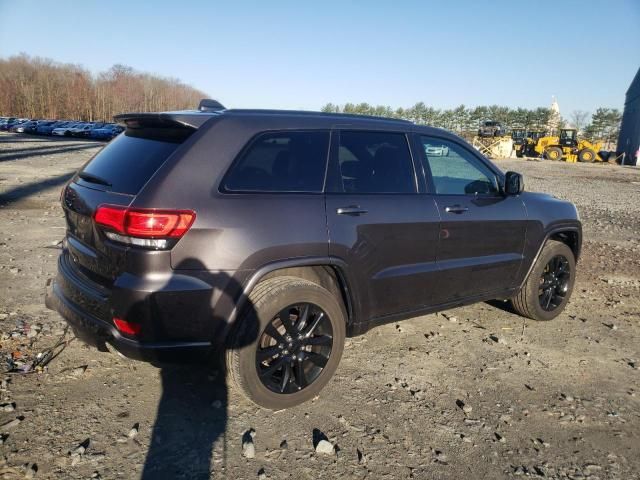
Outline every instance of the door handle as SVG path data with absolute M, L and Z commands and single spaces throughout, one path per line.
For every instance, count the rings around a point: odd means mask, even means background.
M 337 208 L 335 212 L 339 215 L 349 215 L 356 216 L 366 214 L 368 211 L 357 206 L 352 205 L 350 206 Z
M 469 208 L 461 206 L 462 205 L 453 205 L 445 208 L 445 212 L 450 213 L 460 214 L 468 211 L 470 209 Z

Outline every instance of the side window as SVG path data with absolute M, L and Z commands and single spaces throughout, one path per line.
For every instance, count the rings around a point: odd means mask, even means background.
M 333 186 L 333 191 L 339 193 L 416 193 L 413 166 L 406 136 L 401 133 L 354 131 L 341 131 L 339 136 L 338 159 L 338 172 L 336 185 Z
M 453 142 L 433 137 L 422 136 L 421 140 L 424 150 L 425 172 L 430 170 L 435 188 L 435 193 L 439 194 L 460 195 L 493 194 L 499 191 L 495 175 L 490 169 L 461 146 Z
M 329 131 L 288 131 L 286 132 L 267 132 L 257 137 L 233 165 L 223 184 L 225 189 L 231 191 L 292 192 L 322 192 L 329 144 Z

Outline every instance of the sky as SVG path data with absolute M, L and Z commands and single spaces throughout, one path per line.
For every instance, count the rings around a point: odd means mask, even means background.
M 177 78 L 217 99 L 229 108 L 285 108 L 317 110 L 327 103 L 365 102 L 404 108 L 421 101 L 437 108 L 494 104 L 530 108 L 549 105 L 554 94 L 564 116 L 575 110 L 593 111 L 598 107 L 623 108 L 625 93 L 640 64 L 640 0 L 537 0 L 357 1 L 169 1 L 68 1 L 0 0 L 0 58 L 22 53 L 81 65 L 95 73 L 119 63 L 144 71 Z

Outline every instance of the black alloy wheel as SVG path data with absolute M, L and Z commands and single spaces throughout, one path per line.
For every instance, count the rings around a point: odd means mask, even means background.
M 568 292 L 571 275 L 569 261 L 562 255 L 556 255 L 550 259 L 544 269 L 540 278 L 540 283 L 538 291 L 538 298 L 542 309 L 549 312 L 554 310 L 562 304 Z
M 284 394 L 295 393 L 309 386 L 319 377 L 329 360 L 333 346 L 333 330 L 328 314 L 315 304 L 306 302 L 288 306 L 280 311 L 265 328 L 258 342 L 256 353 L 256 365 L 258 376 L 264 386 L 275 393 Z

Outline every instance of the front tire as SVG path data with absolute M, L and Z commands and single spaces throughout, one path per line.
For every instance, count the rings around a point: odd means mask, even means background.
M 546 158 L 553 161 L 556 161 L 561 159 L 563 154 L 562 150 L 558 147 L 550 147 L 546 149 L 545 154 Z
M 596 159 L 596 154 L 593 149 L 585 148 L 578 153 L 578 162 L 593 163 Z
M 237 320 L 238 327 L 232 338 L 231 348 L 227 352 L 227 370 L 233 382 L 244 395 L 259 406 L 275 410 L 295 406 L 315 397 L 335 373 L 343 351 L 346 332 L 346 317 L 341 301 L 326 289 L 312 282 L 295 277 L 283 276 L 268 279 L 259 283 L 251 293 L 248 305 Z
M 556 318 L 564 309 L 570 298 L 575 281 L 575 258 L 571 249 L 564 243 L 550 239 L 545 245 L 522 289 L 511 301 L 512 306 L 517 313 L 534 320 L 547 321 Z

